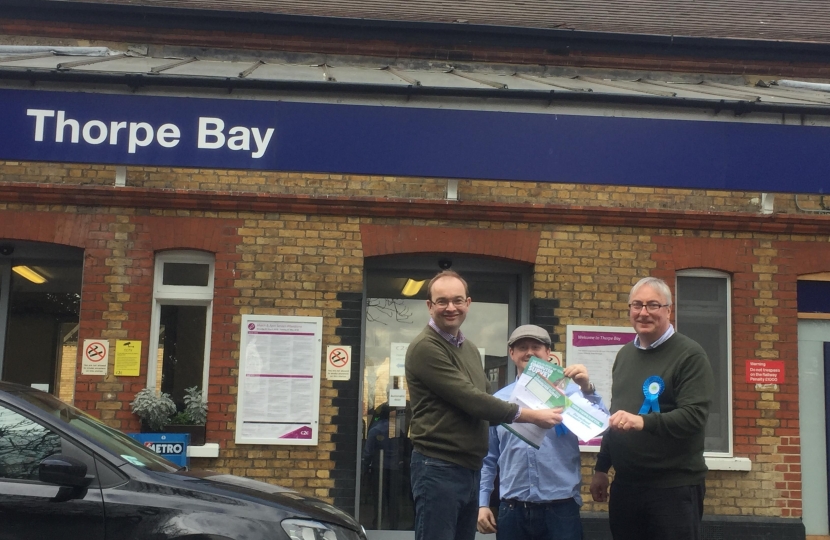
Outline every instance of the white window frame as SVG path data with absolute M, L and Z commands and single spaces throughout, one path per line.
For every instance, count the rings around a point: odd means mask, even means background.
M 750 470 L 751 466 L 750 460 L 746 458 L 734 458 L 735 416 L 732 398 L 732 373 L 734 369 L 734 359 L 732 355 L 732 276 L 723 271 L 702 269 L 679 270 L 675 276 L 675 322 L 677 322 L 677 292 L 679 288 L 679 278 L 690 277 L 696 277 L 722 279 L 726 281 L 726 322 L 728 329 L 726 333 L 726 393 L 727 419 L 729 423 L 727 431 L 728 437 L 728 450 L 724 452 L 705 452 L 706 462 L 710 469 L 721 470 Z M 683 329 L 678 324 L 677 331 L 682 333 Z
M 148 352 L 147 388 L 156 388 L 158 384 L 156 375 L 158 366 L 158 347 L 160 314 L 162 305 L 207 306 L 206 319 L 202 390 L 204 400 L 208 398 L 212 317 L 214 290 L 215 256 L 211 253 L 186 250 L 177 250 L 157 253 L 155 257 L 154 272 L 153 305 L 151 317 L 151 327 Z M 172 286 L 163 284 L 163 271 L 165 263 L 209 264 L 208 282 L 206 286 Z

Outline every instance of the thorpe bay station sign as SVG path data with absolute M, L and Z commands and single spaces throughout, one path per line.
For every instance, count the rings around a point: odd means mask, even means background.
M 691 114 L 639 117 L 596 111 L 563 114 L 556 109 L 470 110 L 399 105 L 394 106 L 328 102 L 304 102 L 158 96 L 105 93 L 0 89 L 0 159 L 14 160 L 235 169 L 552 182 L 781 192 L 828 193 L 830 185 L 826 172 L 826 157 L 830 142 L 830 126 L 750 122 L 738 116 L 718 117 Z

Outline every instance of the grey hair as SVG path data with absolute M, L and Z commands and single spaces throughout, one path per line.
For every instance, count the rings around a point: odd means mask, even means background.
M 641 287 L 648 286 L 658 292 L 664 299 L 664 303 L 668 305 L 672 305 L 672 295 L 669 286 L 661 279 L 654 277 L 646 277 L 639 280 L 632 288 L 629 295 L 629 304 L 631 299 Z

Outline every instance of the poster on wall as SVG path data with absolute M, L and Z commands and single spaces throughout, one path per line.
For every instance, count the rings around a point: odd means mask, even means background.
M 242 315 L 240 357 L 235 442 L 239 444 L 317 445 L 319 432 L 319 405 L 323 318 L 319 317 L 256 315 Z
M 626 344 L 634 340 L 636 334 L 633 327 L 591 326 L 567 325 L 567 334 L 566 356 L 568 365 L 579 364 L 585 365 L 588 371 L 590 379 L 595 385 L 597 394 L 601 396 L 606 406 L 610 409 L 612 395 L 611 372 L 617 352 Z M 580 450 L 584 452 L 598 452 L 602 437 L 598 437 L 580 445 Z

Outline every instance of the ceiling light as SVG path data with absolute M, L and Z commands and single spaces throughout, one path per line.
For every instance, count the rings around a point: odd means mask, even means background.
M 20 265 L 21 266 L 14 266 L 12 269 L 13 271 L 26 279 L 36 284 L 41 284 L 47 281 L 45 277 L 40 274 L 29 267 Z
M 419 292 L 426 280 L 416 281 L 410 278 L 408 278 L 401 292 L 402 295 L 409 297 L 415 296 Z

